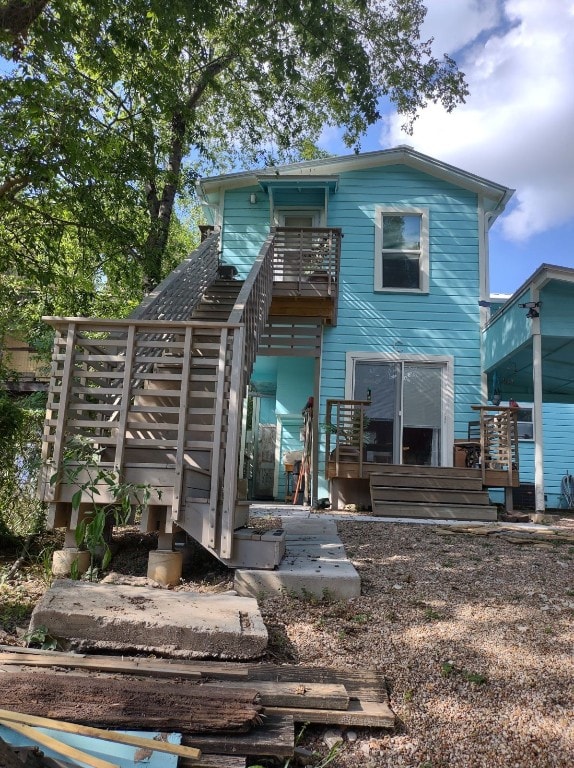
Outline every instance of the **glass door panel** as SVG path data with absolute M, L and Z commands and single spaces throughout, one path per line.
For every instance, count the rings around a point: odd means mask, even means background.
M 385 363 L 365 361 L 356 363 L 355 372 L 355 399 L 370 400 L 371 404 L 366 410 L 367 423 L 365 429 L 366 435 L 364 460 L 379 463 L 400 463 L 398 447 L 400 443 L 400 421 L 399 416 L 401 363 Z
M 366 415 L 364 460 L 377 463 L 411 464 L 441 466 L 441 449 L 443 405 L 443 365 L 439 364 L 407 362 L 383 362 L 366 360 L 355 362 L 354 399 L 367 400 L 372 404 L 366 409 Z
M 440 466 L 441 427 L 442 421 L 442 377 L 443 369 L 442 365 L 403 363 L 402 425 L 402 463 L 408 464 Z

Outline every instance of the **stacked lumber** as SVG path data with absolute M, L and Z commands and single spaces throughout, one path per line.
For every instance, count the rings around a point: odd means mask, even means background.
M 58 723 L 53 729 L 85 729 L 86 734 L 96 726 L 102 728 L 175 732 L 182 734 L 182 746 L 170 745 L 171 753 L 179 755 L 179 766 L 220 766 L 224 768 L 243 768 L 246 756 L 293 756 L 295 744 L 295 722 L 356 727 L 393 728 L 396 720 L 389 706 L 385 682 L 381 673 L 370 670 L 338 670 L 329 668 L 257 663 L 209 662 L 73 654 L 0 646 L 0 712 L 0 724 L 7 725 L 16 720 L 9 712 L 25 713 L 29 727 L 47 718 Z

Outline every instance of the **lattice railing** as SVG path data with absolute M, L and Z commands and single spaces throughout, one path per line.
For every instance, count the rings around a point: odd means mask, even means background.
M 273 274 L 275 283 L 295 284 L 300 292 L 309 284 L 317 284 L 323 286 L 327 295 L 332 295 L 336 288 L 339 270 L 342 233 L 339 228 L 304 228 L 276 227 L 273 245 Z M 276 289 L 276 293 L 282 292 L 279 284 Z
M 328 399 L 326 405 L 326 420 L 325 424 L 327 468 L 329 462 L 335 462 L 335 475 L 339 476 L 341 463 L 350 463 L 358 464 L 359 477 L 362 477 L 363 461 L 363 450 L 365 442 L 365 434 L 368 420 L 365 413 L 366 408 L 370 405 L 370 401 Z
M 505 485 L 509 486 L 516 485 L 515 478 L 519 471 L 519 449 L 518 440 L 517 409 L 512 407 L 492 406 L 474 406 L 474 409 L 479 411 L 480 417 L 480 446 L 481 466 L 484 485 L 492 485 L 491 473 L 495 472 L 501 475 L 506 475 Z

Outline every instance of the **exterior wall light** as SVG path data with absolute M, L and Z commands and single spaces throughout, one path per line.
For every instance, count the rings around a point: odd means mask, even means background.
M 257 197 L 256 193 L 252 192 L 249 197 L 249 201 L 251 205 L 255 205 L 257 202 Z
M 532 319 L 540 317 L 540 313 L 538 309 L 540 306 L 541 302 L 526 302 L 518 305 L 521 308 L 526 308 L 529 310 L 526 316 L 528 319 Z

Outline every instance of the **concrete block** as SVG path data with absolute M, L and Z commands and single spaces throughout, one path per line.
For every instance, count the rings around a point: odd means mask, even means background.
M 52 574 L 57 577 L 69 576 L 73 567 L 75 566 L 79 575 L 86 573 L 90 566 L 90 553 L 86 551 L 81 551 L 77 548 L 73 547 L 65 547 L 63 550 L 54 550 L 52 560 Z
M 263 593 L 277 593 L 284 592 L 301 596 L 312 595 L 319 599 L 329 596 L 334 599 L 349 599 L 360 595 L 360 577 L 352 564 L 346 556 L 344 547 L 337 534 L 336 524 L 331 520 L 292 519 L 282 520 L 286 533 L 286 555 L 275 571 L 267 571 L 244 568 L 236 569 L 234 585 L 239 594 L 256 597 Z
M 262 656 L 269 638 L 255 599 L 225 594 L 211 594 L 64 580 L 56 580 L 45 594 L 33 612 L 30 624 L 31 631 L 44 626 L 51 635 L 66 641 L 66 645 L 74 650 L 85 651 L 100 649 L 152 653 L 181 658 L 253 659 Z

